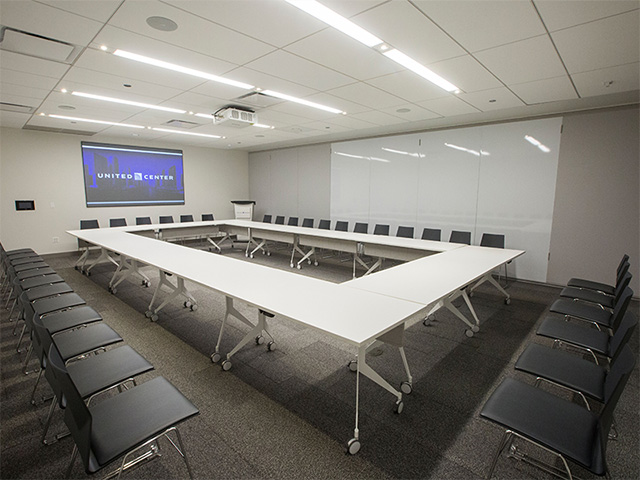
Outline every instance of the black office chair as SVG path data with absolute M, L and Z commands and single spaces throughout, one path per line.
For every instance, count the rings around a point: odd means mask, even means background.
M 481 239 L 480 246 L 486 247 L 505 249 L 505 235 L 501 234 L 483 233 Z M 507 264 L 511 262 L 504 263 L 505 277 L 505 289 L 508 285 L 508 275 Z M 498 268 L 498 282 L 500 282 L 499 274 L 500 270 Z
M 285 219 L 285 217 L 283 216 L 278 215 L 275 219 L 275 224 L 284 225 Z
M 147 216 L 148 217 L 136 217 L 136 225 L 149 225 L 153 222 L 151 222 L 151 218 Z
M 560 293 L 560 297 L 570 298 L 579 301 L 596 304 L 602 308 L 606 308 L 613 309 L 623 293 L 630 283 L 632 276 L 630 272 L 627 272 L 621 280 L 617 283 L 614 295 L 610 295 L 594 290 L 582 289 L 575 287 L 565 287 Z
M 354 226 L 354 228 L 353 232 L 356 233 L 368 233 L 368 223 L 356 222 Z
M 159 216 L 159 223 L 161 224 L 165 224 L 174 223 L 173 217 L 172 215 L 169 215 L 165 216 Z
M 449 242 L 454 243 L 458 243 L 470 245 L 471 243 L 471 232 L 465 231 L 460 231 L 452 230 L 450 237 Z
M 86 473 L 91 474 L 99 471 L 118 458 L 123 457 L 119 468 L 118 475 L 129 466 L 133 466 L 136 459 L 126 462 L 130 456 L 142 448 L 150 448 L 158 438 L 165 436 L 179 452 L 185 462 L 190 478 L 193 476 L 177 425 L 199 413 L 198 409 L 169 382 L 163 377 L 157 377 L 142 384 L 129 389 L 89 407 L 78 391 L 64 364 L 52 347 L 49 357 L 49 364 L 59 384 L 66 403 L 64 419 L 75 443 L 71 461 L 67 471 L 67 479 L 71 476 L 76 458 L 79 452 Z M 175 431 L 177 445 L 168 435 L 171 431 Z
M 88 260 L 89 255 L 91 247 L 95 247 L 92 244 L 78 238 L 78 248 L 84 251 L 83 252 L 76 262 L 74 266 L 76 270 L 84 271 L 84 268 Z M 100 228 L 99 223 L 97 219 L 93 219 L 89 220 L 80 220 L 80 230 L 91 229 L 95 229 Z
M 214 221 L 214 215 L 212 214 L 202 214 L 201 216 L 201 220 L 204 221 Z
M 127 226 L 127 223 L 125 218 L 113 218 L 111 219 L 110 220 L 110 227 L 120 227 Z
M 421 239 L 425 240 L 440 241 L 441 241 L 441 229 L 426 228 L 426 226 L 423 230 Z
M 396 237 L 411 238 L 415 237 L 414 236 L 414 227 L 410 226 L 398 226 Z
M 194 221 L 193 216 L 194 215 L 188 214 L 184 215 L 180 215 L 180 223 L 192 222 Z
M 613 413 L 635 365 L 635 358 L 627 345 L 619 357 L 616 375 L 607 376 L 606 390 L 611 392 L 607 401 L 599 414 L 594 413 L 577 404 L 566 400 L 546 391 L 507 377 L 495 390 L 485 404 L 480 414 L 484 418 L 504 427 L 506 430 L 495 454 L 487 478 L 491 478 L 501 452 L 506 448 L 510 451 L 510 456 L 521 459 L 558 476 L 566 473 L 569 479 L 572 475 L 567 460 L 574 462 L 597 475 L 609 475 L 606 457 L 606 450 L 613 421 Z M 518 438 L 556 455 L 561 461 L 564 467 L 564 471 L 520 452 L 514 442 Z
M 383 235 L 388 236 L 389 234 L 389 225 L 385 224 L 376 224 L 374 228 L 373 234 L 376 235 Z
M 330 225 L 331 221 L 330 220 L 322 219 L 319 221 L 318 228 L 319 229 L 330 230 Z
M 263 223 L 267 223 L 271 224 L 272 222 L 272 215 L 268 214 L 265 214 L 263 217 Z
M 302 227 L 313 228 L 314 226 L 314 219 L 312 218 L 304 218 L 303 220 Z
M 289 219 L 287 225 L 292 226 L 298 226 L 299 220 L 299 218 L 297 217 L 289 217 Z
M 615 290 L 615 286 L 589 280 L 577 278 L 571 278 L 567 284 L 568 286 L 588 289 L 600 291 L 607 294 L 613 295 Z M 623 276 L 629 268 L 629 255 L 624 254 L 616 270 L 616 281 Z
M 348 231 L 348 221 L 336 221 L 335 227 L 334 230 L 337 231 Z

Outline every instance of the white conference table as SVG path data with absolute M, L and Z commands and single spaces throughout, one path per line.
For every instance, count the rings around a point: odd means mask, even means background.
M 115 286 L 131 274 L 141 275 L 146 286 L 149 280 L 138 270 L 141 263 L 159 269 L 160 278 L 146 315 L 153 320 L 157 320 L 157 312 L 176 296 L 183 295 L 188 299 L 184 305 L 195 310 L 197 302 L 184 286 L 185 279 L 225 295 L 226 311 L 211 360 L 217 362 L 223 359 L 219 350 L 225 327 L 231 315 L 248 326 L 250 330 L 225 357 L 221 367 L 225 370 L 231 369 L 231 357 L 253 339 L 259 345 L 264 341 L 263 333 L 269 337 L 268 350 L 275 350 L 275 341 L 269 330 L 268 319 L 275 315 L 287 318 L 330 335 L 356 347 L 358 355 L 350 368 L 356 372 L 356 402 L 354 435 L 347 445 L 347 451 L 354 455 L 360 448 L 358 423 L 360 374 L 364 374 L 396 397 L 395 410 L 399 414 L 404 406 L 401 398 L 412 391 L 412 379 L 403 346 L 405 329 L 442 306 L 449 308 L 475 332 L 480 325 L 464 288 L 489 276 L 500 288 L 490 275 L 494 268 L 513 259 L 525 252 L 409 239 L 275 225 L 268 227 L 258 222 L 229 220 L 225 221 L 192 222 L 185 224 L 162 224 L 72 231 L 68 233 L 101 249 L 101 257 L 106 252 L 116 253 L 118 267 L 110 283 L 109 290 L 116 294 Z M 295 237 L 311 238 L 310 243 L 330 242 L 332 235 L 345 249 L 347 242 L 393 250 L 405 248 L 424 252 L 425 257 L 341 284 L 336 284 L 293 273 L 233 259 L 158 239 L 162 237 L 178 237 L 184 234 L 211 235 L 253 234 L 249 229 L 259 233 L 270 232 L 281 241 L 296 241 Z M 396 389 L 365 362 L 368 349 L 379 341 L 398 348 L 402 358 L 407 379 Z M 257 322 L 250 321 L 234 307 L 235 299 L 259 309 Z M 450 303 L 462 294 L 474 315 L 473 324 Z M 158 308 L 152 307 L 163 285 L 173 291 Z M 177 286 L 171 283 L 167 275 L 176 276 Z

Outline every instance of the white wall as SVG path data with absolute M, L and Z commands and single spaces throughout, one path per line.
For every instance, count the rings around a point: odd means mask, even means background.
M 100 139 L 100 141 L 123 144 L 138 144 L 142 146 L 178 148 L 183 150 L 185 178 L 185 206 L 123 207 L 86 208 L 80 142 L 94 139 L 90 137 L 2 128 L 0 132 L 0 237 L 5 248 L 30 247 L 42 254 L 70 251 L 77 249 L 77 242 L 65 231 L 79 228 L 79 220 L 97 218 L 101 226 L 108 226 L 110 218 L 125 217 L 129 224 L 135 224 L 135 216 L 150 216 L 155 223 L 160 215 L 173 215 L 177 221 L 180 214 L 191 214 L 198 220 L 202 213 L 213 213 L 217 219 L 234 218 L 233 206 L 229 201 L 248 198 L 248 154 L 244 152 L 185 146 L 155 142 L 124 142 L 120 139 Z M 16 212 L 14 200 L 35 200 L 36 210 Z

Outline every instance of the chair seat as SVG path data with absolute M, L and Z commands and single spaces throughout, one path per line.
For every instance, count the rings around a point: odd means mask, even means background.
M 67 369 L 80 395 L 85 398 L 105 389 L 118 384 L 129 378 L 137 376 L 154 369 L 153 365 L 146 360 L 128 345 L 125 345 L 68 365 Z
M 16 272 L 16 278 L 21 281 L 32 278 L 47 275 L 53 274 L 57 273 L 50 267 L 46 266 L 41 268 L 28 270 L 19 272 Z
M 24 291 L 41 286 L 46 285 L 64 282 L 64 279 L 57 274 L 51 274 L 49 275 L 42 275 L 26 279 L 19 283 L 21 290 Z
M 20 249 L 15 249 L 3 252 L 8 256 L 11 256 L 25 254 L 32 254 L 36 252 L 30 248 L 22 248 Z
M 613 308 L 614 306 L 615 297 L 600 293 L 594 290 L 588 290 L 575 287 L 566 287 L 560 292 L 560 296 L 568 298 L 581 300 L 601 305 L 608 308 Z
M 11 266 L 16 267 L 21 265 L 39 262 L 43 262 L 44 260 L 39 256 L 29 256 L 27 257 L 22 257 L 16 258 L 14 257 L 10 258 L 9 262 Z
M 60 332 L 53 339 L 63 361 L 65 362 L 70 359 L 99 348 L 115 344 L 123 341 L 119 334 L 106 324 L 99 322 L 83 328 Z
M 84 306 L 67 311 L 54 313 L 43 318 L 42 321 L 43 326 L 49 331 L 52 336 L 55 333 L 82 325 L 102 321 L 102 317 L 91 307 L 87 306 Z
M 161 433 L 168 428 L 199 413 L 198 409 L 167 380 L 161 376 L 105 400 L 90 408 L 92 419 L 91 445 L 92 451 L 99 466 L 89 466 L 87 473 L 92 473 L 121 455 L 135 445 L 141 444 L 148 439 Z
M 606 372 L 604 368 L 579 356 L 562 350 L 552 348 L 538 344 L 530 344 L 521 355 L 515 365 L 515 369 L 546 379 L 578 391 L 600 402 L 604 402 L 604 387 L 606 376 Z
M 16 274 L 26 271 L 31 270 L 39 269 L 48 267 L 48 266 L 45 262 L 41 261 L 34 261 L 36 262 L 32 262 L 14 266 L 12 267 Z
M 86 303 L 77 293 L 70 293 L 55 297 L 42 299 L 33 303 L 33 308 L 36 315 L 41 316 L 51 312 L 53 312 L 85 304 Z
M 68 284 L 64 282 L 59 282 L 61 283 L 48 284 L 32 288 L 26 291 L 25 294 L 29 302 L 52 296 L 64 294 L 73 292 L 73 290 Z
M 598 417 L 578 404 L 572 403 L 543 390 L 507 377 L 496 389 L 484 406 L 481 412 L 482 416 L 562 454 L 592 471 L 592 465 L 603 462 L 593 462 L 597 452 L 594 448 L 594 440 L 598 434 Z M 600 475 L 605 473 L 596 469 L 595 473 Z
M 610 347 L 610 335 L 594 328 L 590 328 L 574 323 L 570 323 L 562 319 L 551 317 L 547 317 L 541 324 L 536 333 L 549 338 L 561 340 L 581 347 L 590 349 L 597 353 L 607 356 L 611 356 Z
M 577 302 L 564 298 L 562 298 L 557 300 L 551 305 L 550 310 L 552 312 L 586 320 L 592 322 L 594 322 L 607 327 L 612 327 L 611 322 L 612 316 L 610 311 L 601 308 L 596 306 Z
M 567 284 L 568 286 L 573 287 L 582 288 L 592 290 L 600 291 L 610 295 L 614 295 L 615 291 L 615 286 L 610 285 L 598 282 L 596 282 L 584 279 L 575 278 L 571 278 Z

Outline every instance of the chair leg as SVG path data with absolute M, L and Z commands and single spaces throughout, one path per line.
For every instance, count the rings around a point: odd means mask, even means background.
M 176 428 L 174 428 L 180 448 L 176 447 L 181 456 L 182 456 L 188 471 L 190 480 L 193 480 L 193 473 L 185 450 L 179 430 Z M 175 443 L 174 446 L 175 448 Z
M 65 478 L 70 479 L 71 475 L 76 458 L 78 454 L 78 449 L 76 445 L 74 445 L 74 446 L 70 463 L 67 470 Z
M 488 480 L 491 478 L 496 466 L 499 457 L 505 448 L 507 444 L 510 444 L 512 439 L 513 434 L 510 430 L 506 430 L 496 451 L 493 458 L 489 472 L 486 478 Z

